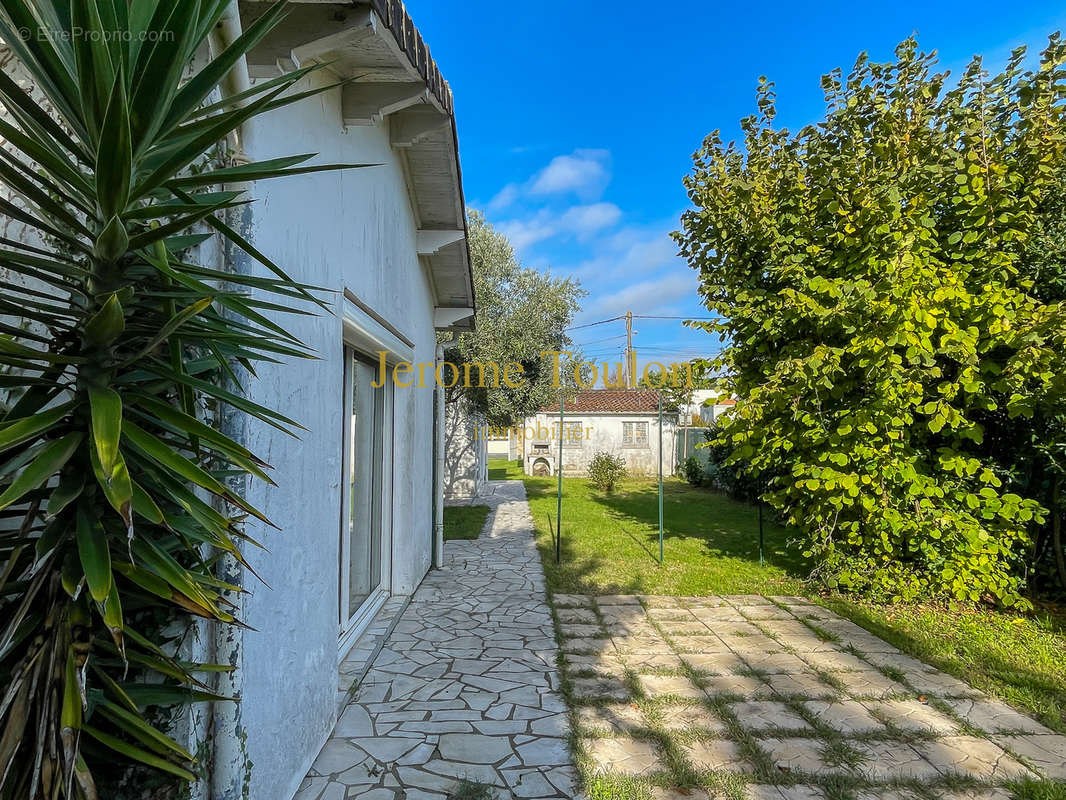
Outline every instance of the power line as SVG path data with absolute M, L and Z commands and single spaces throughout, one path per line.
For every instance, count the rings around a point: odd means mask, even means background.
M 586 342 L 582 342 L 574 343 L 574 346 L 579 347 L 585 346 L 593 344 L 625 338 L 625 334 L 621 334 L 619 335 Z
M 624 318 L 624 316 L 617 316 L 612 318 L 590 323 L 574 326 L 564 329 L 565 331 L 574 330 L 596 326 L 616 321 Z
M 723 317 L 712 317 L 704 318 L 681 316 L 640 315 L 634 313 L 633 318 L 646 319 L 673 320 L 700 321 L 720 321 L 726 319 Z

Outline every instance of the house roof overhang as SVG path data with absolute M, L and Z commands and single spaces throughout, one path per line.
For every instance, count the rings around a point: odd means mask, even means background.
M 256 46 L 247 57 L 251 77 L 266 78 L 313 63 L 320 63 L 347 83 L 342 89 L 342 110 L 344 126 L 388 124 L 390 142 L 404 171 L 418 229 L 417 251 L 431 281 L 436 300 L 434 323 L 439 330 L 470 330 L 473 326 L 475 299 L 467 236 L 466 214 L 452 92 L 400 0 L 359 0 L 347 3 L 295 0 L 286 19 Z M 243 1 L 238 3 L 245 28 L 266 11 L 273 2 Z

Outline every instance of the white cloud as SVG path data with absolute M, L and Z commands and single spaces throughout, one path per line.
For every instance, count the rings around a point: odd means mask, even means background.
M 694 274 L 673 274 L 632 284 L 616 292 L 597 297 L 583 309 L 584 315 L 597 318 L 613 316 L 624 313 L 628 310 L 637 309 L 644 314 L 665 314 L 678 311 L 678 301 L 695 296 L 697 289 L 697 278 Z
M 513 203 L 519 197 L 519 187 L 515 184 L 508 184 L 502 189 L 491 199 L 487 205 L 487 209 L 491 211 L 505 208 Z
M 601 202 L 587 205 L 573 206 L 559 215 L 543 209 L 529 217 L 504 221 L 495 226 L 510 240 L 513 247 L 520 251 L 538 242 L 557 236 L 574 236 L 583 240 L 612 226 L 621 218 L 622 212 L 614 203 Z
M 584 198 L 598 197 L 610 180 L 609 159 L 609 151 L 600 149 L 577 149 L 570 155 L 558 156 L 532 178 L 528 187 L 530 194 L 539 196 L 568 193 L 572 192 Z
M 617 223 L 623 213 L 615 204 L 607 202 L 600 202 L 593 204 L 569 208 L 562 216 L 560 222 L 563 229 L 582 237 L 596 233 Z
M 598 199 L 610 180 L 610 152 L 603 149 L 576 149 L 573 153 L 556 157 L 526 181 L 507 184 L 491 199 L 486 208 L 490 211 L 499 211 L 510 206 L 524 196 L 535 198 L 543 198 L 554 195 L 574 194 L 583 200 L 590 201 Z

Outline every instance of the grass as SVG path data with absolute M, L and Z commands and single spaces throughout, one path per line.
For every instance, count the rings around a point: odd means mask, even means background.
M 480 505 L 472 506 L 445 506 L 443 515 L 444 535 L 444 541 L 459 540 L 473 540 L 478 538 L 484 526 L 491 509 L 487 506 Z
M 461 778 L 456 787 L 447 795 L 447 800 L 495 800 L 496 794 L 491 785 L 478 781 L 472 781 L 465 778 Z
M 759 564 L 758 518 L 756 509 L 713 492 L 696 488 L 671 477 L 664 485 L 664 564 L 659 564 L 657 485 L 653 480 L 625 480 L 608 495 L 591 488 L 583 478 L 564 478 L 561 559 L 556 565 L 548 519 L 555 528 L 557 478 L 522 477 L 517 462 L 491 462 L 490 478 L 523 479 L 537 531 L 537 539 L 549 584 L 554 592 L 594 594 L 629 593 L 676 595 L 739 593 L 793 594 L 801 591 L 808 566 L 787 543 L 789 531 L 768 519 L 764 519 L 764 565 Z
M 791 532 L 765 519 L 764 564 L 758 559 L 758 517 L 755 509 L 712 491 L 692 487 L 672 477 L 664 485 L 664 564 L 658 565 L 658 512 L 656 482 L 627 480 L 608 496 L 591 489 L 583 478 L 564 478 L 561 560 L 557 565 L 548 523 L 555 524 L 557 479 L 522 476 L 519 462 L 491 461 L 491 479 L 524 479 L 549 588 L 554 593 L 606 594 L 623 593 L 694 595 L 743 593 L 800 595 L 810 597 L 911 654 L 1030 714 L 1057 732 L 1066 733 L 1066 614 L 1054 609 L 1028 615 L 944 605 L 874 605 L 824 591 L 805 582 L 811 566 L 790 543 Z

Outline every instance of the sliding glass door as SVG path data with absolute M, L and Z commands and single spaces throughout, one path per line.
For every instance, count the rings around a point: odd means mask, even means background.
M 339 605 L 342 636 L 358 623 L 364 606 L 381 586 L 382 544 L 383 480 L 386 437 L 392 426 L 386 424 L 387 401 L 386 386 L 375 388 L 372 384 L 376 376 L 375 367 L 353 350 L 346 348 L 345 369 L 344 464 L 345 470 L 342 495 L 340 589 Z

